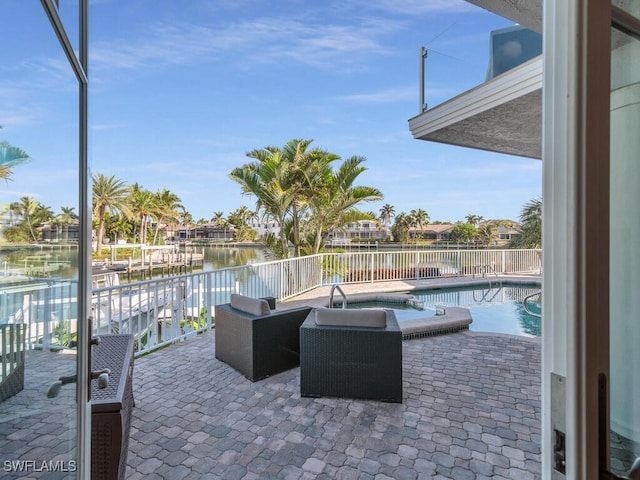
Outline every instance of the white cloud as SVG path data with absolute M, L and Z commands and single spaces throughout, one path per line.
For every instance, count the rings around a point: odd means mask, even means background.
M 391 103 L 417 100 L 418 94 L 416 87 L 412 86 L 413 87 L 403 87 L 391 89 L 387 89 L 375 92 L 334 97 L 336 100 L 354 103 Z
M 471 12 L 479 9 L 462 0 L 359 0 L 353 3 L 365 4 L 367 8 L 382 10 L 391 13 L 404 14 L 412 16 L 431 13 L 452 13 Z
M 135 69 L 154 66 L 188 64 L 194 62 L 214 62 L 223 58 L 232 58 L 237 64 L 276 63 L 286 59 L 320 68 L 335 68 L 339 65 L 347 66 L 358 63 L 358 55 L 388 55 L 391 51 L 379 39 L 400 28 L 401 24 L 388 19 L 360 17 L 357 22 L 327 24 L 319 19 L 308 20 L 289 17 L 263 17 L 257 19 L 241 21 L 222 25 L 210 23 L 206 25 L 181 21 L 158 23 L 146 27 L 135 36 L 123 41 L 96 42 L 90 49 L 90 58 L 92 66 L 97 69 Z

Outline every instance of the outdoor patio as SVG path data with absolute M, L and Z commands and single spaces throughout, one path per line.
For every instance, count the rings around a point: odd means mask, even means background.
M 415 479 L 531 479 L 540 477 L 540 343 L 538 339 L 469 332 L 403 341 L 404 403 L 398 404 L 331 398 L 301 398 L 299 391 L 299 368 L 253 383 L 214 357 L 214 330 L 136 360 L 134 374 L 135 401 L 129 450 L 127 478 L 134 479 L 317 479 Z

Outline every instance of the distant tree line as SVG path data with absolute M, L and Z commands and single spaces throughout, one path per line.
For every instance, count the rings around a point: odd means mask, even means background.
M 257 234 L 248 224 L 256 220 L 276 223 L 278 235 L 268 234 L 265 240 L 272 251 L 280 258 L 318 253 L 332 231 L 359 220 L 378 220 L 390 231 L 395 241 L 405 243 L 409 240 L 411 228 L 415 229 L 414 240 L 418 241 L 422 228 L 430 223 L 429 214 L 422 208 L 396 214 L 394 207 L 387 203 L 380 210 L 379 215 L 358 209 L 362 203 L 383 199 L 383 194 L 374 187 L 356 184 L 359 175 L 365 171 L 365 157 L 353 156 L 344 160 L 338 155 L 317 147 L 311 148 L 312 140 L 293 139 L 282 147 L 269 146 L 246 153 L 252 161 L 232 170 L 228 177 L 240 185 L 243 193 L 256 197 L 255 210 L 242 206 L 225 217 L 223 212 L 216 210 L 211 218 L 194 220 L 177 195 L 165 188 L 152 192 L 135 183 L 129 185 L 124 180 L 98 173 L 92 176 L 92 201 L 93 227 L 96 234 L 96 250 L 100 252 L 105 238 L 155 244 L 162 242 L 161 227 L 171 225 L 213 224 L 220 227 L 234 226 L 237 241 L 254 241 Z M 14 224 L 3 230 L 5 240 L 12 242 L 36 242 L 41 239 L 41 228 L 45 223 L 55 224 L 62 232 L 79 219 L 73 207 L 62 207 L 58 214 L 31 197 L 22 197 L 19 201 L 10 204 L 9 213 L 15 217 Z M 451 231 L 451 240 L 464 243 L 476 242 L 488 245 L 496 240 L 499 226 L 509 226 L 506 220 L 483 222 L 483 216 L 468 214 L 465 222 L 456 222 Z M 520 216 L 521 232 L 509 245 L 515 248 L 541 248 L 542 199 L 534 199 L 524 205 Z M 5 142 L 0 142 L 0 179 L 9 180 L 14 167 L 29 160 L 27 153 Z M 451 224 L 435 220 L 432 224 Z M 150 234 L 149 225 L 155 226 Z
M 452 226 L 451 222 L 431 221 L 427 212 L 421 209 L 412 210 L 408 213 L 402 212 L 396 215 L 394 207 L 386 203 L 380 210 L 378 220 L 389 229 L 395 242 L 407 243 L 411 240 L 410 235 L 411 228 L 415 229 L 413 241 L 419 241 L 424 226 L 429 225 L 448 224 Z M 452 241 L 465 244 L 474 243 L 485 245 L 490 245 L 498 241 L 499 227 L 512 227 L 512 221 L 503 219 L 485 221 L 484 217 L 474 214 L 467 214 L 464 222 L 459 221 L 454 224 L 450 232 Z M 520 231 L 509 243 L 509 248 L 541 248 L 542 220 L 542 199 L 533 199 L 524 206 L 519 217 Z M 390 219 L 395 219 L 392 225 Z

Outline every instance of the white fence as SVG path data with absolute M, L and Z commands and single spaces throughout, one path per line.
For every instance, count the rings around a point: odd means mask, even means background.
M 94 332 L 98 334 L 133 333 L 136 340 L 136 355 L 147 352 L 213 327 L 215 322 L 214 305 L 229 302 L 231 293 L 237 292 L 252 297 L 274 297 L 280 300 L 290 298 L 322 285 L 459 276 L 541 273 L 541 250 L 430 250 L 426 251 L 367 252 L 329 253 L 182 275 L 119 285 L 117 281 L 105 279 L 104 286 L 93 289 L 92 311 Z M 33 347 L 68 348 L 73 346 L 77 308 L 74 282 L 64 281 L 23 285 L 3 292 L 1 323 L 27 323 L 27 342 Z

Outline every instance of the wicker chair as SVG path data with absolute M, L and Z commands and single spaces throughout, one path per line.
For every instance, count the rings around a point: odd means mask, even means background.
M 239 295 L 232 295 L 231 303 L 215 306 L 215 357 L 229 365 L 253 382 L 298 366 L 300 361 L 299 352 L 299 328 L 311 310 L 311 306 L 272 312 L 266 299 L 253 299 Z
M 372 309 L 314 309 L 307 317 L 300 330 L 300 376 L 301 396 L 312 397 L 329 396 L 378 400 L 397 403 L 402 403 L 402 334 L 392 310 Z

